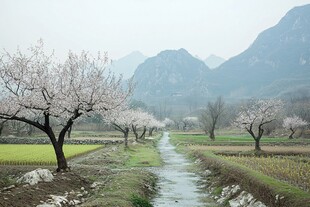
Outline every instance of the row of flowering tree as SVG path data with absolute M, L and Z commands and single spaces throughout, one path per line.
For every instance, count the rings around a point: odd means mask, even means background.
M 122 85 L 122 77 L 118 78 L 106 71 L 108 60 L 107 56 L 99 54 L 95 57 L 86 52 L 82 52 L 80 55 L 69 52 L 67 59 L 62 63 L 57 62 L 53 54 L 46 54 L 44 50 L 42 41 L 39 41 L 37 45 L 29 48 L 25 54 L 18 49 L 15 53 L 3 52 L 0 57 L 0 87 L 1 91 L 0 102 L 0 119 L 5 120 L 13 120 L 26 123 L 43 131 L 49 138 L 53 146 L 56 155 L 58 168 L 57 171 L 64 171 L 68 169 L 67 162 L 63 150 L 63 145 L 65 136 L 76 120 L 84 116 L 92 116 L 95 114 L 102 114 L 104 117 L 107 112 L 112 111 L 116 112 L 122 110 L 125 106 L 127 97 L 131 94 L 132 90 L 131 84 L 128 84 L 127 90 L 123 90 Z M 56 120 L 62 128 L 57 135 L 51 122 Z
M 161 121 L 156 120 L 154 116 L 140 109 L 127 109 L 125 110 L 119 111 L 116 113 L 111 113 L 108 117 L 109 122 L 114 126 L 115 130 L 122 132 L 124 136 L 125 142 L 125 147 L 128 147 L 128 140 L 129 132 L 131 131 L 133 132 L 135 136 L 135 140 L 138 141 L 143 138 L 145 137 L 146 130 L 149 129 L 149 136 L 152 136 L 153 129 L 162 128 L 165 126 Z M 142 128 L 142 131 L 139 136 L 139 130 L 141 131 Z

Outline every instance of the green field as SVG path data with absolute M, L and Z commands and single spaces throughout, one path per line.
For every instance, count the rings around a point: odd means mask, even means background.
M 215 141 L 211 141 L 209 137 L 207 135 L 201 134 L 173 133 L 171 135 L 171 141 L 175 144 L 197 144 L 216 145 L 220 145 L 224 144 L 231 145 L 245 145 L 254 143 L 254 141 L 252 137 L 248 135 L 230 136 L 224 135 L 226 136 L 216 136 Z M 259 142 L 264 143 L 310 143 L 310 139 L 289 139 L 286 137 L 262 137 L 261 141 Z
M 34 145 L 12 144 L 0 144 L 0 164 L 11 165 L 56 165 L 56 156 L 52 145 Z M 102 145 L 64 145 L 64 152 L 67 159 L 89 152 L 102 147 Z

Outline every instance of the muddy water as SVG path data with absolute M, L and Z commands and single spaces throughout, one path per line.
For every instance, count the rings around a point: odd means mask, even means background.
M 158 185 L 159 189 L 159 193 L 157 197 L 153 199 L 152 203 L 156 207 L 192 207 L 213 206 L 217 205 L 210 203 L 206 204 L 201 201 L 203 197 L 203 193 L 199 190 L 197 182 L 200 179 L 193 173 L 188 171 L 188 169 L 191 164 L 183 155 L 176 152 L 174 146 L 169 143 L 169 134 L 165 132 L 163 136 L 158 145 L 162 158 L 164 162 L 164 166 L 153 171 L 158 175 L 159 179 Z

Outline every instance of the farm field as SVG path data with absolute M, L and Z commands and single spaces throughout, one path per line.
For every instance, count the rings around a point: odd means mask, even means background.
M 77 192 L 81 192 L 81 187 L 90 193 L 83 195 L 84 202 L 84 206 L 131 206 L 135 203 L 143 200 L 147 201 L 151 194 L 156 191 L 152 188 L 155 186 L 156 178 L 153 174 L 140 167 L 152 167 L 161 165 L 161 159 L 159 154 L 155 147 L 157 140 L 162 134 L 154 135 L 153 139 L 140 143 L 130 144 L 128 149 L 124 147 L 123 143 L 118 144 L 96 145 L 64 145 L 64 151 L 70 167 L 70 172 L 64 173 L 53 173 L 55 177 L 55 181 L 48 183 L 40 183 L 36 186 L 30 186 L 26 188 L 22 185 L 16 184 L 16 180 L 25 173 L 38 168 L 38 164 L 42 168 L 49 169 L 53 172 L 55 170 L 56 160 L 54 151 L 52 145 L 22 145 L 0 144 L 0 189 L 14 185 L 12 189 L 0 192 L 0 206 L 24 206 L 24 203 L 29 204 L 37 205 L 42 201 L 49 199 L 51 195 L 63 195 L 67 192 L 76 192 L 69 195 L 67 199 L 82 199 L 77 196 Z M 77 139 L 82 134 L 86 137 L 92 137 L 96 139 L 100 137 L 105 137 L 110 140 L 115 136 L 121 136 L 121 133 L 110 133 L 104 136 L 98 133 L 90 133 L 78 132 L 76 135 Z M 93 183 L 99 183 L 97 189 L 89 188 Z M 150 186 L 146 190 L 145 186 Z M 31 195 L 36 194 L 35 198 Z M 105 182 L 105 185 L 100 184 Z
M 258 152 L 254 150 L 254 139 L 246 135 L 231 135 L 217 136 L 215 141 L 211 141 L 206 135 L 195 133 L 192 134 L 188 133 L 176 132 L 171 135 L 171 142 L 176 145 L 178 149 L 189 154 L 196 159 L 202 160 L 200 165 L 205 167 L 202 168 L 216 171 L 221 180 L 219 183 L 225 187 L 225 180 L 239 184 L 248 191 L 259 197 L 262 201 L 271 206 L 277 205 L 268 200 L 268 195 L 261 194 L 261 192 L 268 192 L 275 195 L 283 195 L 285 198 L 285 204 L 280 204 L 284 206 L 305 206 L 302 201 L 309 202 L 310 198 L 309 190 L 310 188 L 310 153 L 309 140 L 305 139 L 295 139 L 291 140 L 287 138 L 273 138 L 263 137 L 261 140 L 261 147 L 262 151 Z
M 276 156 L 260 157 L 238 156 L 221 156 L 226 160 L 236 163 L 238 163 L 264 174 L 296 186 L 308 192 L 310 188 L 310 164 L 309 159 L 304 159 L 304 157 L 295 157 L 289 156 L 282 157 Z
M 276 146 L 262 146 L 262 149 L 264 153 L 271 154 L 295 154 L 306 155 L 310 155 L 310 147 L 308 146 L 280 146 L 274 145 Z M 230 152 L 236 154 L 240 152 L 248 152 L 253 150 L 255 148 L 252 146 L 233 146 L 227 145 L 221 146 L 211 145 L 213 146 L 201 145 L 192 145 L 194 146 L 189 146 L 190 149 L 197 150 L 201 150 L 212 151 L 217 153 L 226 152 Z
M 211 145 L 246 145 L 253 144 L 254 142 L 253 138 L 248 135 L 226 135 L 216 136 L 216 137 L 215 141 L 211 141 L 209 137 L 207 135 L 203 134 L 199 134 L 195 133 L 196 134 L 182 133 L 172 133 L 171 136 L 171 141 L 176 144 L 176 143 L 183 144 L 190 144 Z M 262 144 L 298 144 L 302 145 L 305 144 L 310 144 L 310 139 L 288 139 L 288 137 L 264 137 L 260 140 Z
M 55 153 L 52 145 L 32 145 L 14 144 L 16 145 L 10 144 L 0 144 L 0 164 L 8 165 L 56 165 L 56 160 Z M 101 145 L 64 145 L 64 151 L 66 158 L 72 158 L 77 156 L 97 149 L 103 146 Z

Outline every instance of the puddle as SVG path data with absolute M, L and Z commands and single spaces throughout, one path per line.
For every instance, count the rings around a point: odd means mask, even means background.
M 159 150 L 164 163 L 163 167 L 159 168 L 153 168 L 152 171 L 158 175 L 159 179 L 158 184 L 159 190 L 159 194 L 152 200 L 152 204 L 156 207 L 175 207 L 173 206 L 182 207 L 193 207 L 212 206 L 216 206 L 216 204 L 207 204 L 202 202 L 201 199 L 206 196 L 200 191 L 197 183 L 200 179 L 197 175 L 193 173 L 188 171 L 188 167 L 192 164 L 190 161 L 186 159 L 184 155 L 180 154 L 175 151 L 175 147 L 169 143 L 169 134 L 165 132 L 158 145 Z

